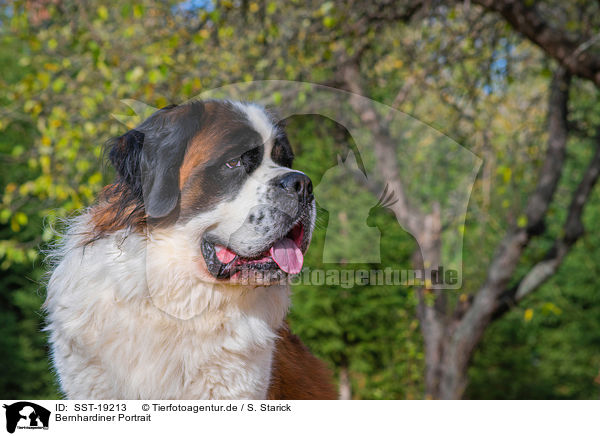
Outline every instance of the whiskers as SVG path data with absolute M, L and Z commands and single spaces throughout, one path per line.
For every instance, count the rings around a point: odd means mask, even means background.
M 324 230 L 327 228 L 327 219 L 325 215 L 329 212 L 325 209 L 317 204 L 316 209 L 315 229 Z

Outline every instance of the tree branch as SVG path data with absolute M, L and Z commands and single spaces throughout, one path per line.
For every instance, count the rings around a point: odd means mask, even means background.
M 395 153 L 396 147 L 391 141 L 388 133 L 380 121 L 378 115 L 370 102 L 361 96 L 366 95 L 362 82 L 358 65 L 353 59 L 340 65 L 339 76 L 349 91 L 354 95 L 350 97 L 350 103 L 368 130 L 372 133 L 374 140 L 373 146 L 377 161 L 377 166 L 395 194 L 398 201 L 392 208 L 402 225 L 414 235 L 419 233 L 423 219 L 422 215 L 409 201 L 402 183 L 399 177 Z
M 600 87 L 600 55 L 589 52 L 589 47 L 597 41 L 596 37 L 589 38 L 583 37 L 573 38 L 567 30 L 553 28 L 536 10 L 535 5 L 527 6 L 525 1 L 517 0 L 473 0 L 473 2 L 498 13 L 519 32 L 541 48 L 562 65 L 572 74 L 590 80 Z
M 568 90 L 570 83 L 570 74 L 560 67 L 556 72 L 551 83 L 548 122 L 548 132 L 549 136 L 545 159 L 535 191 L 531 195 L 525 210 L 525 215 L 527 219 L 527 230 L 529 234 L 541 234 L 545 229 L 544 218 L 555 191 L 561 175 L 566 155 L 566 145 L 568 132 L 567 111 Z
M 568 216 L 563 227 L 563 236 L 557 239 L 544 258 L 532 267 L 528 273 L 514 286 L 503 293 L 496 309 L 493 314 L 493 319 L 497 319 L 537 289 L 551 277 L 555 274 L 573 245 L 584 234 L 584 227 L 582 221 L 582 216 L 585 205 L 600 174 L 600 131 L 596 140 L 596 148 L 595 153 L 586 170 L 577 188 L 572 195 Z
M 514 227 L 504 238 L 491 262 L 485 283 L 475 295 L 469 308 L 467 309 L 452 335 L 451 342 L 448 352 L 452 354 L 451 358 L 456 363 L 449 371 L 460 372 L 468 364 L 472 351 L 486 328 L 497 313 L 499 306 L 510 307 L 510 300 L 507 300 L 505 291 L 512 277 L 524 249 L 539 227 L 556 190 L 564 162 L 568 132 L 567 117 L 567 106 L 570 82 L 568 74 L 560 67 L 555 73 L 551 85 L 548 112 L 548 127 L 549 133 L 548 146 L 537 186 L 528 201 L 525 211 L 532 224 L 525 227 Z M 461 306 L 460 311 L 466 310 Z
M 484 296 L 482 300 L 492 299 L 505 289 L 515 269 L 523 250 L 533 235 L 540 233 L 544 226 L 543 220 L 557 187 L 565 160 L 568 131 L 567 118 L 567 104 L 569 91 L 570 75 L 561 68 L 555 72 L 551 85 L 548 113 L 548 144 L 544 161 L 536 188 L 529 198 L 525 210 L 527 218 L 527 224 L 526 228 L 516 227 L 505 237 L 488 270 L 488 277 L 480 292 L 492 294 Z M 473 307 L 476 306 L 478 298 L 476 296 Z
M 545 258 L 534 266 L 523 278 L 519 283 L 514 293 L 514 304 L 519 302 L 528 295 L 534 291 L 553 275 L 557 270 L 575 242 L 583 235 L 584 231 L 582 216 L 585 205 L 596 182 L 600 174 L 600 133 L 598 134 L 595 153 L 587 168 L 581 181 L 573 194 L 569 208 L 569 212 L 563 228 L 564 236 L 556 240 L 553 246 L 548 252 Z

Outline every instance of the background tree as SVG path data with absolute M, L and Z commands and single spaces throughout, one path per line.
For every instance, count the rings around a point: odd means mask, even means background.
M 597 71 L 596 57 L 590 51 L 596 39 L 594 32 L 598 25 L 590 19 L 585 19 L 582 34 L 574 36 L 570 32 L 547 23 L 534 5 L 512 1 L 508 2 L 481 2 L 487 7 L 498 11 L 523 34 L 560 62 L 550 85 L 548 107 L 548 143 L 535 187 L 525 198 L 521 213 L 510 222 L 505 236 L 499 243 L 490 259 L 485 278 L 477 291 L 459 299 L 449 297 L 449 292 L 424 288 L 418 289 L 419 303 L 417 311 L 424 340 L 426 367 L 425 384 L 428 395 L 435 398 L 460 398 L 467 385 L 467 373 L 471 358 L 487 327 L 496 319 L 515 306 L 554 274 L 573 245 L 583 233 L 582 213 L 600 172 L 600 145 L 594 144 L 595 150 L 572 193 L 563 228 L 543 257 L 535 260 L 526 272 L 516 272 L 525 250 L 533 238 L 545 233 L 547 214 L 560 180 L 566 156 L 566 149 L 569 136 L 568 111 L 569 88 L 572 73 L 595 82 Z M 394 156 L 395 146 L 373 107 L 355 100 L 355 107 L 377 140 L 373 145 L 378 155 L 378 166 L 401 200 L 392 207 L 399 220 L 417 236 L 422 262 L 416 266 L 439 265 L 441 257 L 441 221 L 438 211 L 425 213 L 413 204 L 405 193 Z M 337 80 L 352 92 L 361 95 L 368 94 L 362 70 L 362 63 L 372 43 L 369 39 L 350 50 L 343 46 L 338 52 Z M 377 3 L 374 13 L 365 7 L 363 25 L 358 27 L 344 16 L 338 21 L 352 23 L 351 28 L 362 34 L 380 31 L 389 20 L 408 21 L 419 11 L 420 3 L 411 3 L 398 7 L 397 3 Z M 597 4 L 579 3 L 563 12 L 583 16 L 597 11 Z M 444 22 L 445 6 L 435 6 L 427 12 L 429 20 Z M 471 99 L 478 98 L 476 82 L 470 89 Z M 470 7 L 466 6 L 465 16 L 469 19 Z M 597 133 L 590 140 L 596 144 Z M 426 297 L 433 293 L 433 300 Z
M 308 344 L 335 369 L 344 395 L 356 398 L 459 398 L 597 398 L 600 363 L 599 295 L 596 284 L 600 243 L 596 232 L 582 233 L 597 223 L 600 200 L 594 186 L 598 172 L 598 3 L 542 1 L 402 2 L 333 2 L 205 1 L 80 2 L 73 0 L 52 1 L 0 3 L 0 142 L 2 209 L 0 213 L 0 335 L 3 339 L 1 389 L 12 397 L 51 397 L 57 395 L 47 361 L 39 307 L 43 299 L 41 250 L 55 237 L 50 226 L 60 227 L 60 219 L 91 203 L 112 172 L 100 166 L 102 142 L 139 122 L 140 105 L 135 112 L 121 101 L 142 101 L 153 108 L 185 101 L 203 91 L 234 82 L 277 78 L 327 84 L 351 90 L 399 109 L 435 127 L 484 159 L 475 184 L 464 229 L 463 288 L 459 291 L 363 286 L 355 288 L 296 286 L 290 322 Z M 406 268 L 439 255 L 436 216 L 406 200 L 373 212 L 370 220 L 382 233 L 380 267 Z M 328 120 L 309 116 L 290 119 L 289 131 L 298 155 L 297 164 L 317 182 L 353 145 L 345 130 Z M 320 268 L 328 220 L 340 220 L 324 210 L 306 264 Z M 421 247 L 398 224 L 397 217 L 419 223 L 410 232 L 432 243 Z M 375 145 L 383 157 L 389 151 L 380 122 L 368 124 L 380 141 Z M 355 198 L 378 198 L 380 192 L 351 191 Z M 343 267 L 357 271 L 376 265 L 350 264 Z M 380 172 L 394 175 L 388 158 Z

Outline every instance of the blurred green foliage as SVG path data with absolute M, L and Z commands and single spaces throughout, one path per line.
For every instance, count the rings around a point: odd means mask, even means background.
M 270 79 L 284 79 L 326 83 L 334 78 L 337 51 L 352 54 L 358 47 L 367 46 L 362 73 L 371 97 L 407 112 L 454 138 L 485 160 L 475 185 L 464 230 L 464 286 L 457 298 L 474 292 L 483 279 L 492 252 L 508 225 L 518 219 L 526 194 L 532 190 L 545 143 L 544 120 L 549 63 L 536 48 L 518 38 L 501 20 L 461 8 L 447 8 L 436 18 L 411 24 L 367 28 L 359 32 L 350 25 L 361 18 L 361 8 L 347 8 L 335 2 L 222 2 L 94 1 L 64 1 L 0 3 L 0 284 L 0 390 L 6 398 L 51 398 L 59 395 L 49 364 L 40 307 L 44 297 L 42 251 L 54 238 L 51 226 L 59 226 L 59 219 L 93 203 L 96 194 L 112 177 L 111 170 L 101 166 L 103 142 L 141 121 L 123 99 L 142 101 L 152 107 L 181 102 L 207 90 L 233 82 Z M 578 243 L 556 277 L 488 330 L 469 371 L 471 382 L 465 396 L 473 398 L 597 398 L 600 391 L 600 295 L 596 281 L 600 256 L 600 239 L 593 229 L 599 218 L 597 189 L 584 215 L 589 234 Z M 422 398 L 423 352 L 415 311 L 416 301 L 411 288 L 387 286 L 317 287 L 297 284 L 289 322 L 302 339 L 337 372 L 348 371 L 354 398 Z M 313 116 L 291 118 L 288 131 L 297 155 L 296 166 L 309 174 L 317 186 L 324 174 L 349 152 L 351 141 L 333 121 Z M 409 268 L 416 244 L 385 208 L 371 211 L 368 224 L 381 233 L 381 267 Z M 592 148 L 588 140 L 575 138 L 569 146 L 570 160 L 548 218 L 549 227 L 558 233 L 570 193 Z M 588 134 L 599 121 L 598 90 L 576 80 L 571 101 L 573 121 Z M 306 264 L 313 268 L 327 268 L 322 259 L 328 224 L 334 220 L 342 232 L 344 223 L 323 209 Z M 339 210 L 373 200 L 372 195 L 339 185 Z M 522 266 L 544 254 L 551 240 L 538 240 L 529 247 Z M 373 264 L 346 264 L 344 269 L 369 269 Z M 407 92 L 397 101 L 398 89 Z

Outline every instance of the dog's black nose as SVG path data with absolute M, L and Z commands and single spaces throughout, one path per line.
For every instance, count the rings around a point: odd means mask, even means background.
M 311 201 L 313 198 L 313 190 L 312 183 L 309 177 L 299 172 L 289 172 L 280 179 L 279 184 L 283 189 L 292 194 L 297 194 L 300 200 L 307 201 Z

